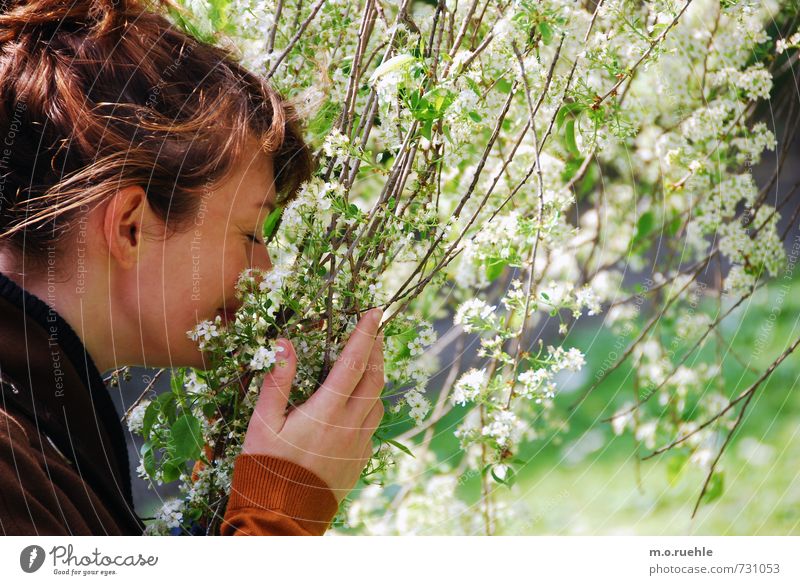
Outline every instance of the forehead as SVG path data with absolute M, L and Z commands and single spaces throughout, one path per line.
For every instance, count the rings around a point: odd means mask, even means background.
M 255 207 L 261 206 L 274 207 L 276 195 L 272 157 L 260 149 L 257 141 L 250 139 L 240 158 L 234 166 L 231 175 L 224 188 L 230 192 L 231 202 L 235 207 L 245 206 L 252 212 Z

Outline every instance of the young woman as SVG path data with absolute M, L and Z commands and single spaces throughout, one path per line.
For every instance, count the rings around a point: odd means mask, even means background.
M 135 0 L 5 0 L 0 7 L 0 418 L 0 531 L 4 534 L 141 534 L 144 525 L 133 509 L 124 431 L 99 373 L 122 365 L 204 367 L 205 357 L 185 334 L 203 319 L 231 318 L 237 307 L 234 292 L 237 275 L 247 267 L 271 268 L 260 228 L 270 210 L 287 202 L 311 172 L 311 156 L 301 137 L 294 110 L 261 79 L 242 68 L 228 52 L 192 39 L 171 26 L 156 6 L 144 6 Z M 285 358 L 266 377 L 233 474 L 232 491 L 221 528 L 223 534 L 322 534 L 371 455 L 371 438 L 384 412 L 380 396 L 384 382 L 380 309 L 365 313 L 325 382 L 309 401 L 284 415 L 297 358 L 289 341 L 282 340 Z

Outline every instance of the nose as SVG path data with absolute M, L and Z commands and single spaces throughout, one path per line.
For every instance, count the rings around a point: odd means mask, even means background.
M 254 243 L 251 252 L 250 264 L 252 268 L 257 268 L 266 271 L 270 271 L 272 264 L 267 248 L 263 244 Z

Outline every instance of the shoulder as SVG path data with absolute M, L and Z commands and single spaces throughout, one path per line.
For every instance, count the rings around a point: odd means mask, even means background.
M 0 440 L 24 439 L 25 443 L 30 444 L 31 433 L 30 424 L 26 417 L 12 413 L 4 404 L 0 403 Z M 0 375 L 0 382 L 4 385 L 14 387 L 7 377 Z
M 18 416 L 14 416 L 10 411 L 5 408 L 4 404 L 5 400 L 0 404 L 0 436 L 6 435 L 10 437 L 15 433 L 22 433 L 28 442 L 30 442 L 29 433 Z M 18 385 L 6 374 L 0 372 L 0 390 L 9 390 L 14 394 L 19 393 Z
M 11 465 L 27 467 L 34 466 L 44 469 L 46 467 L 45 458 L 52 463 L 57 462 L 73 468 L 72 461 L 62 453 L 49 437 L 40 430 L 28 417 L 13 411 L 0 402 L 0 468 Z
M 0 466 L 4 467 L 20 459 L 30 462 L 36 462 L 36 451 L 31 439 L 35 434 L 35 430 L 26 418 L 10 411 L 0 404 Z M 14 461 L 8 461 L 11 457 Z
M 11 405 L 4 400 L 0 404 L 0 439 L 4 444 L 3 452 L 10 447 L 9 443 L 13 443 L 14 451 L 27 450 L 56 459 L 71 466 L 71 460 L 62 453 L 48 436 L 44 434 L 39 426 L 26 415 L 15 411 Z M 20 391 L 20 385 L 6 374 L 0 371 L 0 389 L 16 394 Z
M 35 445 L 36 427 L 27 418 L 12 412 L 0 405 L 0 533 L 7 535 L 66 535 L 67 531 L 59 515 L 62 508 L 59 504 L 53 477 L 54 468 L 48 466 L 49 458 Z

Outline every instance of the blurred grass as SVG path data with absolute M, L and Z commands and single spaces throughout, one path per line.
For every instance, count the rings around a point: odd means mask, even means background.
M 598 322 L 571 333 L 565 343 L 584 349 L 588 361 L 582 372 L 564 380 L 555 404 L 570 426 L 553 441 L 545 439 L 522 446 L 517 456 L 528 462 L 518 470 L 514 487 L 497 486 L 495 498 L 513 507 L 512 520 L 498 527 L 498 534 L 682 534 L 739 535 L 800 534 L 800 395 L 798 385 L 800 355 L 791 355 L 756 392 L 741 426 L 719 464 L 724 471 L 724 490 L 719 500 L 702 504 L 694 520 L 690 517 L 706 475 L 691 463 L 674 486 L 668 482 L 667 463 L 672 451 L 644 462 L 637 461 L 637 444 L 629 433 L 614 437 L 609 424 L 601 421 L 633 396 L 629 364 L 616 370 L 572 413 L 567 409 L 590 384 L 611 349 L 621 347 L 616 337 Z M 723 359 L 724 394 L 732 398 L 748 388 L 800 333 L 800 280 L 774 282 L 758 291 L 723 322 L 722 331 L 730 350 Z M 440 458 L 449 458 L 458 447 L 452 434 L 459 416 L 453 413 L 439 424 L 433 446 Z M 460 494 L 472 504 L 478 501 L 480 486 L 477 477 L 463 483 Z M 698 354 L 701 361 L 714 361 L 716 341 L 712 341 Z M 715 313 L 716 301 L 708 301 L 699 308 Z M 692 345 L 686 342 L 677 349 L 675 361 Z M 640 446 L 640 456 L 650 451 Z

